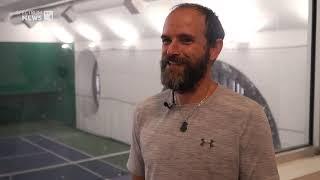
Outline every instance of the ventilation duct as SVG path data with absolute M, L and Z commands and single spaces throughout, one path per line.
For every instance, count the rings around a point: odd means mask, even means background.
M 145 6 L 145 2 L 142 0 L 124 0 L 124 1 L 123 5 L 128 9 L 131 14 L 138 14 L 142 12 Z

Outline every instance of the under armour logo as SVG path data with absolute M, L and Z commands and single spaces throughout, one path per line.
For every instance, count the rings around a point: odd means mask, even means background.
M 203 144 L 207 144 L 211 145 L 209 146 L 210 148 L 214 147 L 214 140 L 213 139 L 207 140 L 206 140 L 203 138 L 202 137 L 200 145 L 203 146 L 205 145 Z

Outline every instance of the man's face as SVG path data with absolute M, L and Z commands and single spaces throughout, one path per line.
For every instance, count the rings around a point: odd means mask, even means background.
M 181 8 L 173 11 L 167 18 L 164 25 L 162 37 L 162 48 L 161 71 L 161 82 L 166 87 L 183 93 L 192 90 L 200 79 L 203 78 L 207 71 L 209 59 L 209 50 L 205 36 L 205 17 L 195 10 L 188 8 Z

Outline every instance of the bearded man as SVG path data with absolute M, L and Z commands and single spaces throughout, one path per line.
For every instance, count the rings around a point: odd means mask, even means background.
M 174 7 L 166 19 L 162 35 L 161 81 L 166 90 L 145 100 L 137 106 L 134 118 L 131 149 L 127 167 L 132 174 L 133 180 L 259 180 L 279 180 L 275 158 L 270 128 L 262 107 L 253 101 L 221 86 L 212 79 L 211 68 L 220 53 L 223 46 L 224 31 L 218 17 L 209 8 L 196 4 L 183 3 Z

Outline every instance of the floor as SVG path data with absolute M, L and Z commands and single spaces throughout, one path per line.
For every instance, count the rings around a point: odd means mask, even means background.
M 106 138 L 101 137 L 86 133 L 71 127 L 66 126 L 61 123 L 53 121 L 34 121 L 26 123 L 17 123 L 2 125 L 0 127 L 0 180 L 58 180 L 62 179 L 75 180 L 98 180 L 102 179 L 123 180 L 130 180 L 126 167 L 129 151 L 129 145 Z
M 303 158 L 279 164 L 278 166 L 278 170 L 280 175 L 280 179 L 283 180 L 320 180 L 320 159 L 319 155 L 316 156 Z

